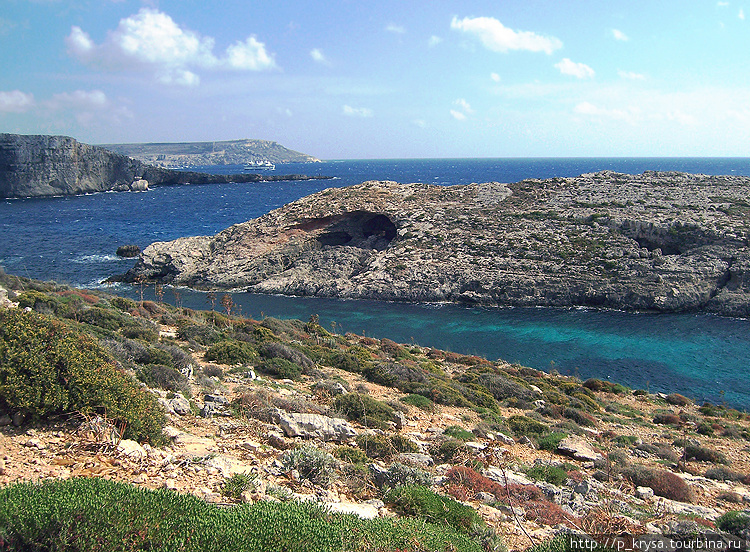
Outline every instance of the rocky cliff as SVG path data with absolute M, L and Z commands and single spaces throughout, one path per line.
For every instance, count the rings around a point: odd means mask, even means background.
M 487 305 L 583 306 L 662 311 L 703 311 L 742 316 L 750 315 L 750 202 L 750 178 L 657 172 L 631 175 L 603 172 L 578 177 L 523 181 L 512 184 L 491 183 L 451 186 L 370 182 L 347 188 L 329 189 L 294 202 L 254 220 L 231 227 L 213 237 L 192 237 L 148 246 L 126 279 L 142 278 L 206 289 L 242 289 L 254 292 L 421 302 L 445 301 Z
M 255 174 L 211 175 L 201 173 L 173 171 L 148 165 L 124 155 L 114 153 L 103 148 L 81 143 L 69 137 L 60 136 L 0 134 L 0 197 L 21 197 L 71 195 L 105 191 L 147 190 L 149 186 L 230 182 L 254 182 L 262 180 L 295 180 L 311 178 L 301 175 L 259 175 Z
M 132 157 L 146 163 L 167 168 L 178 168 L 217 165 L 242 165 L 247 163 L 268 161 L 274 163 L 301 163 L 320 162 L 320 160 L 309 155 L 288 149 L 275 142 L 270 141 L 245 139 L 230 141 L 174 143 L 149 143 L 109 144 L 101 146 L 111 151 Z

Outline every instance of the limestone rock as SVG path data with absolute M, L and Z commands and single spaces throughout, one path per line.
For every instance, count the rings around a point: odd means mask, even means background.
M 750 316 L 750 237 L 742 213 L 745 198 L 750 197 L 750 178 L 662 172 L 627 175 L 607 171 L 570 178 L 447 186 L 373 181 L 345 188 L 326 190 L 296 201 L 252 221 L 237 224 L 213 236 L 200 236 L 150 244 L 125 279 L 131 281 L 141 276 L 164 283 L 214 289 L 242 289 L 257 293 L 417 302 L 447 302 L 509 306 L 583 306 L 635 310 L 670 311 L 700 310 L 738 316 Z
M 317 414 L 299 413 L 290 413 L 277 409 L 272 414 L 273 421 L 282 428 L 287 437 L 317 438 L 326 441 L 344 441 L 356 436 L 356 431 L 345 419 L 333 418 Z
M 595 451 L 593 449 L 589 443 L 580 437 L 576 436 L 569 436 L 564 439 L 558 444 L 557 451 L 572 457 L 578 460 L 587 461 L 595 461 L 603 459 L 603 456 Z

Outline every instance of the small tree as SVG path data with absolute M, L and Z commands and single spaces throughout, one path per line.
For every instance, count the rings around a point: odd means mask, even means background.
M 228 317 L 230 317 L 232 309 L 235 304 L 230 294 L 226 293 L 221 297 L 221 304 L 223 308 L 224 308 L 226 312 Z

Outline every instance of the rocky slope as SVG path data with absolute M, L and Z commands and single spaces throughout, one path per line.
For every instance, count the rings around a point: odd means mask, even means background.
M 77 319 L 76 326 L 94 331 L 118 362 L 136 372 L 148 371 L 143 352 L 182 348 L 179 380 L 161 379 L 162 388 L 152 388 L 169 415 L 165 447 L 118 439 L 117 430 L 106 418 L 91 416 L 36 422 L 0 410 L 0 486 L 17 481 L 101 477 L 190 494 L 221 504 L 298 499 L 326 504 L 332 511 L 354 513 L 363 517 L 398 516 L 399 508 L 388 499 L 387 488 L 418 482 L 443 495 L 449 495 L 472 507 L 512 551 L 525 549 L 563 531 L 602 536 L 644 534 L 698 537 L 715 531 L 714 524 L 722 513 L 745 508 L 750 500 L 749 416 L 723 407 L 693 405 L 684 395 L 655 395 L 596 380 L 582 382 L 496 361 L 361 336 L 330 334 L 312 321 L 251 320 L 145 302 L 140 303 L 62 287 L 56 288 L 8 277 L 14 299 L 40 310 Z M 210 360 L 211 352 L 228 343 L 241 343 L 257 352 L 250 362 L 226 363 Z M 154 331 L 151 340 L 125 338 L 126 326 L 118 328 L 113 319 Z M 298 368 L 292 380 L 271 372 L 281 357 Z M 637 480 L 644 473 L 658 473 L 662 479 L 645 485 Z M 482 409 L 468 401 L 481 399 L 476 390 L 488 392 Z M 482 388 L 471 388 L 472 377 L 479 376 Z M 106 311 L 109 316 L 86 316 L 93 311 Z M 448 389 L 461 390 L 461 398 L 448 394 Z M 101 326 L 87 326 L 79 320 L 93 320 Z M 325 459 L 313 472 L 305 469 Z M 33 286 L 46 292 L 23 292 Z M 361 411 L 349 407 L 362 403 Z
M 214 165 L 228 165 L 267 161 L 274 163 L 286 163 L 295 162 L 302 163 L 319 162 L 320 160 L 309 155 L 288 149 L 275 142 L 270 141 L 245 139 L 232 141 L 177 143 L 152 143 L 106 144 L 101 146 L 111 151 L 132 157 L 146 163 L 167 168 L 178 168 Z
M 295 180 L 311 178 L 301 175 L 260 175 L 256 174 L 212 175 L 202 173 L 173 171 L 148 165 L 124 155 L 117 154 L 103 148 L 81 143 L 70 137 L 60 136 L 0 134 L 0 198 L 71 195 L 107 191 L 145 191 L 151 186 L 232 182 L 255 182 L 263 180 Z
M 186 238 L 150 245 L 126 277 L 130 282 L 137 278 L 207 289 L 241 289 L 254 292 L 419 302 L 446 301 L 488 305 L 584 306 L 663 311 L 704 311 L 741 316 L 750 315 L 749 239 L 750 233 L 750 179 L 744 177 L 695 175 L 667 172 L 647 172 L 639 176 L 603 172 L 571 178 L 521 181 L 513 184 L 489 183 L 454 186 L 368 182 L 348 188 L 326 190 L 294 202 L 257 219 L 230 227 L 217 235 Z

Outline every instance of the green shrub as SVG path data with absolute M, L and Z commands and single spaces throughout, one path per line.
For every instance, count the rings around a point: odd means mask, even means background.
M 352 464 L 361 464 L 367 462 L 368 458 L 367 454 L 360 448 L 356 448 L 349 446 L 340 446 L 334 451 L 333 456 L 336 458 Z
M 40 418 L 79 411 L 85 413 L 98 412 L 125 426 L 125 437 L 141 440 L 159 441 L 165 418 L 162 410 L 155 398 L 129 376 L 117 368 L 106 353 L 90 336 L 71 329 L 66 325 L 34 312 L 0 309 L 0 409 L 12 412 L 18 411 L 33 418 Z
M 252 362 L 256 357 L 256 351 L 249 343 L 232 340 L 227 340 L 212 345 L 205 353 L 205 360 L 220 364 L 231 365 L 244 364 Z
M 382 489 L 392 489 L 403 486 L 418 486 L 429 487 L 432 483 L 432 476 L 427 472 L 417 467 L 412 467 L 401 463 L 395 462 L 384 472 L 377 473 L 374 479 L 375 484 Z
M 677 393 L 673 393 L 666 396 L 666 402 L 673 405 L 680 406 L 687 406 L 693 404 L 693 401 L 686 397 Z
M 392 407 L 367 395 L 356 393 L 349 393 L 335 398 L 333 405 L 334 410 L 341 412 L 349 421 L 356 421 L 367 427 L 373 427 L 382 429 L 387 427 L 388 423 L 393 420 L 394 415 L 394 411 Z
M 528 469 L 526 473 L 528 476 L 535 480 L 541 480 L 559 486 L 568 478 L 567 472 L 563 468 L 556 466 L 545 464 L 536 464 Z
M 297 365 L 301 368 L 308 368 L 314 365 L 313 361 L 301 351 L 283 343 L 275 342 L 265 342 L 259 348 L 259 352 L 265 359 L 274 359 L 278 358 L 286 360 Z
M 448 436 L 464 441 L 471 441 L 475 439 L 475 435 L 471 432 L 458 425 L 452 425 L 444 429 L 443 433 Z
M 507 424 L 510 428 L 517 436 L 530 435 L 541 435 L 549 432 L 550 428 L 547 425 L 526 416 L 520 415 L 514 415 L 507 419 Z
M 256 477 L 243 473 L 236 473 L 225 480 L 222 489 L 222 495 L 231 498 L 235 500 L 239 500 L 244 492 L 253 489 L 255 486 Z
M 419 408 L 428 412 L 435 412 L 435 403 L 428 398 L 421 395 L 415 394 L 411 394 L 406 396 L 398 399 L 405 404 Z
M 716 520 L 716 527 L 725 532 L 727 532 L 737 536 L 742 536 L 742 534 L 750 529 L 750 516 L 744 512 L 734 511 L 728 511 Z
M 288 360 L 281 358 L 273 358 L 264 361 L 257 366 L 258 370 L 269 375 L 282 379 L 299 379 L 302 373 L 302 368 L 298 365 Z
M 221 333 L 212 326 L 201 324 L 181 324 L 178 329 L 177 336 L 184 341 L 193 341 L 201 345 L 209 346 L 218 342 L 221 338 Z
M 401 486 L 393 489 L 386 493 L 384 499 L 387 503 L 392 504 L 401 515 L 419 518 L 431 523 L 448 525 L 463 533 L 469 533 L 472 525 L 484 523 L 473 508 L 463 505 L 451 498 L 437 494 L 425 486 Z
M 433 445 L 431 452 L 435 457 L 445 462 L 450 462 L 455 459 L 458 455 L 467 453 L 469 450 L 463 441 L 455 438 L 450 438 Z
M 409 439 L 398 434 L 394 434 L 389 436 L 363 433 L 355 438 L 357 444 L 369 458 L 389 458 L 398 453 L 411 453 L 420 451 L 418 445 Z
M 19 295 L 16 300 L 18 303 L 20 308 L 30 308 L 42 314 L 52 314 L 56 312 L 60 304 L 59 298 L 39 291 L 31 290 Z
M 562 440 L 568 436 L 566 433 L 560 432 L 553 432 L 546 435 L 539 437 L 536 442 L 539 449 L 543 450 L 552 451 L 556 451 L 559 444 Z
M 282 503 L 267 501 L 221 508 L 188 494 L 180 494 L 163 490 L 153 491 L 99 478 L 54 480 L 42 484 L 20 483 L 0 488 L 0 540 L 6 550 L 73 550 L 80 552 L 115 550 L 126 552 L 145 550 L 156 552 L 202 552 L 208 550 L 215 552 L 339 552 L 355 550 L 359 552 L 385 552 L 429 550 L 436 552 L 482 552 L 482 546 L 451 528 L 412 519 L 393 520 L 384 518 L 365 520 L 353 515 L 330 514 L 319 504 L 293 501 Z
M 526 552 L 579 552 L 582 550 L 589 552 L 614 552 L 617 548 L 608 548 L 597 542 L 590 537 L 572 532 L 570 533 L 563 533 L 547 541 L 527 549 Z M 624 540 L 616 544 L 624 544 L 628 541 Z
M 280 460 L 286 470 L 297 470 L 302 478 L 309 480 L 315 484 L 328 487 L 335 474 L 336 461 L 331 455 L 323 451 L 312 445 L 304 445 L 300 447 L 286 451 L 281 457 Z
M 331 367 L 341 370 L 354 373 L 361 373 L 367 368 L 367 364 L 358 356 L 349 352 L 337 351 L 332 351 L 326 355 L 323 361 Z
M 138 378 L 149 386 L 175 392 L 181 392 L 190 397 L 190 387 L 187 378 L 177 370 L 168 366 L 153 364 L 139 369 L 136 374 Z

